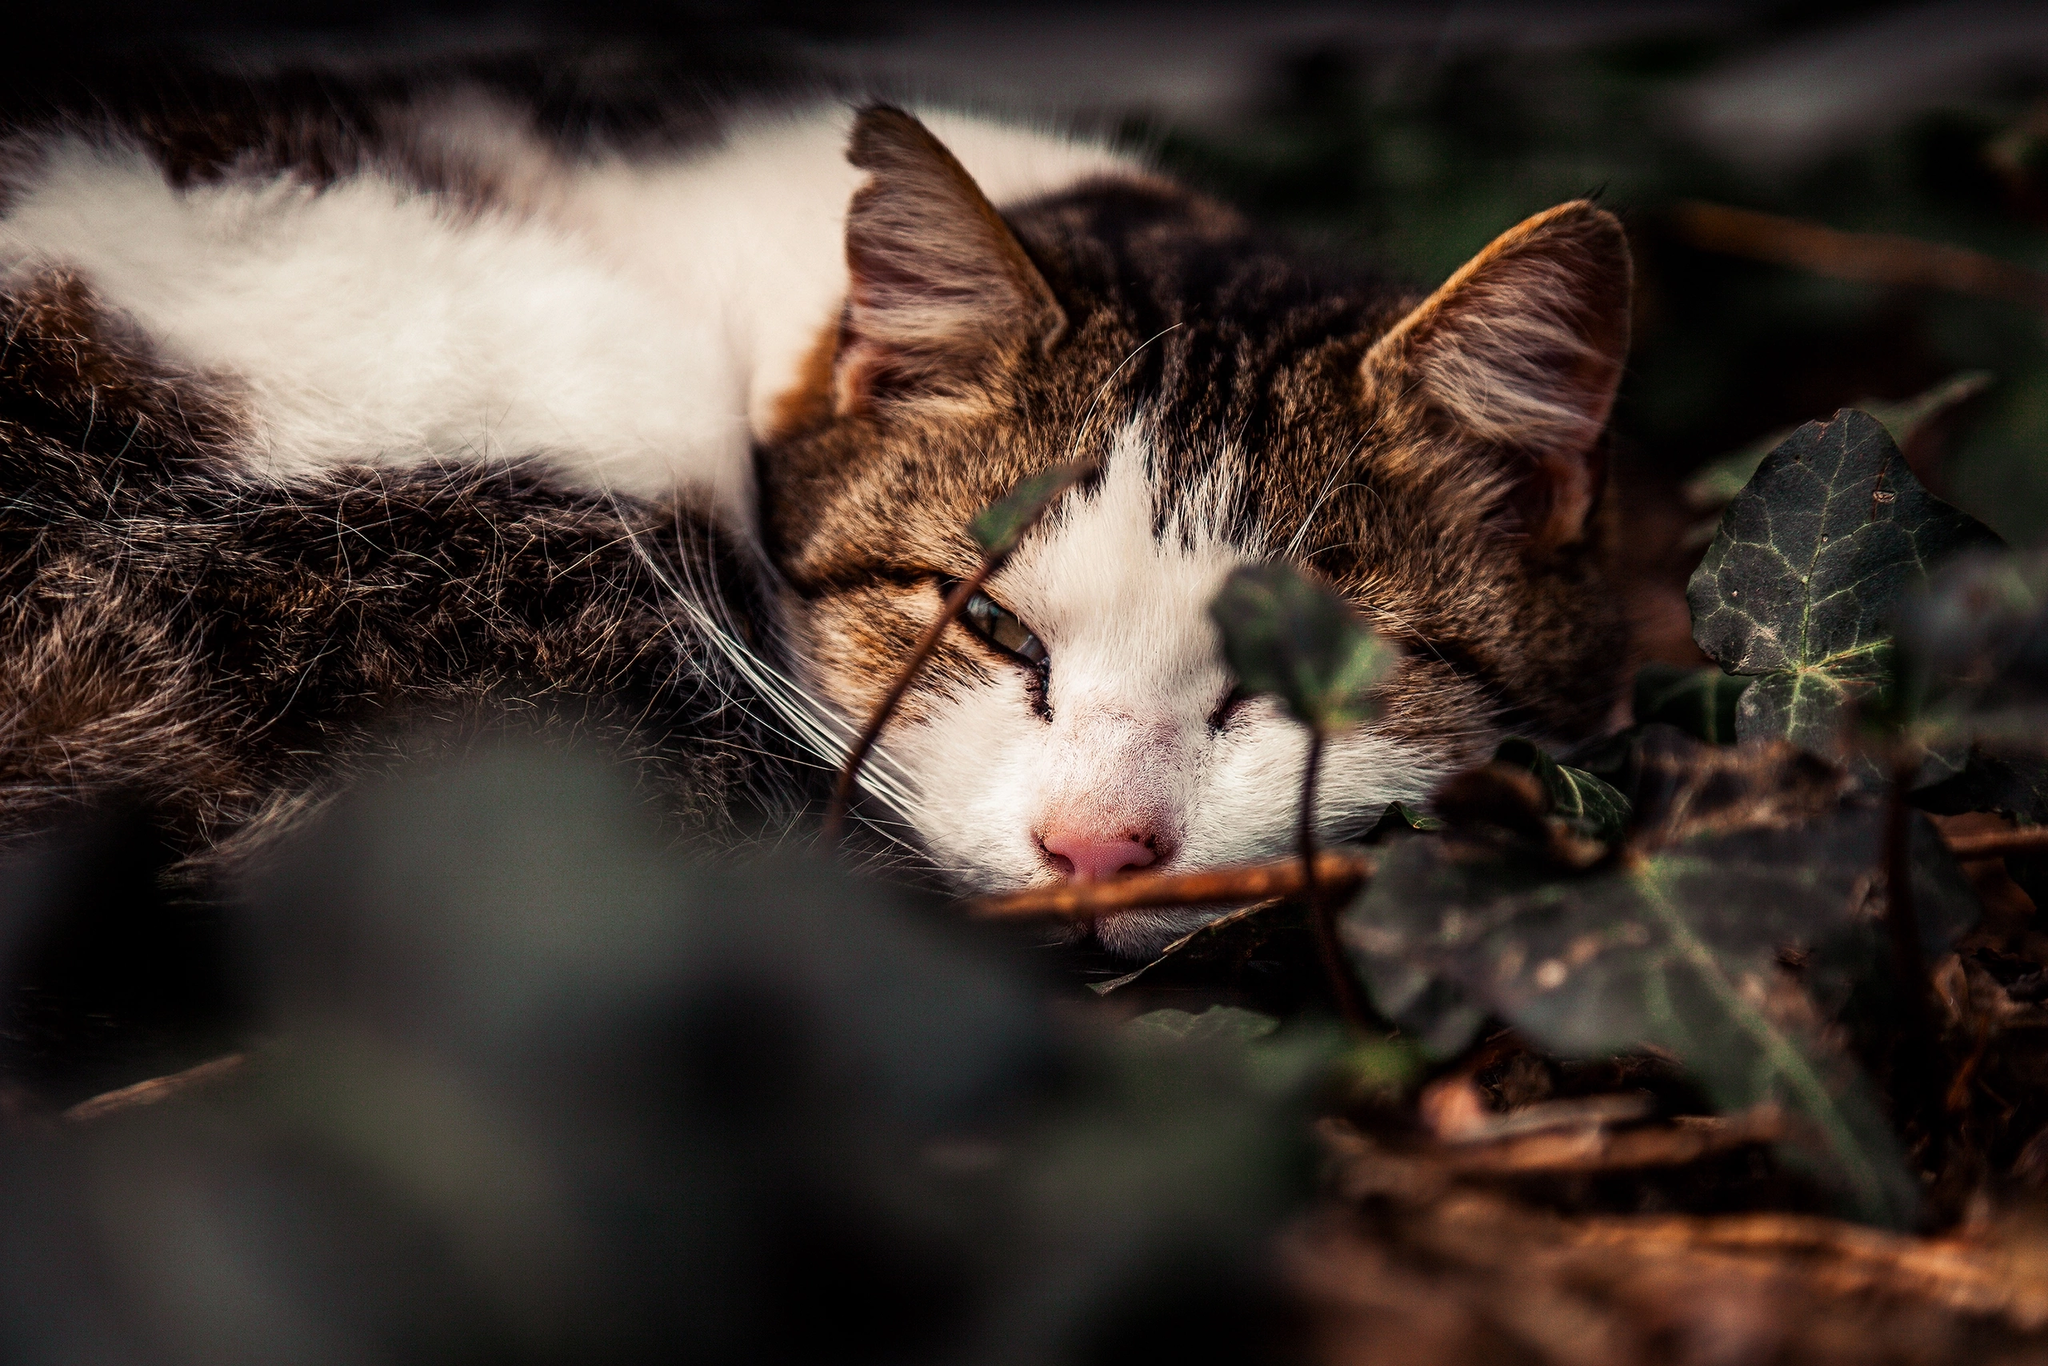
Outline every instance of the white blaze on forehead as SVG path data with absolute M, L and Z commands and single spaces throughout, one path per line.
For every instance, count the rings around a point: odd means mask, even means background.
M 914 775 L 922 798 L 915 822 L 936 859 L 974 889 L 1014 887 L 1055 877 L 1036 842 L 1049 821 L 1097 822 L 1103 835 L 1158 833 L 1174 870 L 1275 856 L 1290 847 L 1306 749 L 1305 732 L 1267 700 L 1251 703 L 1218 732 L 1208 725 L 1230 682 L 1207 606 L 1225 576 L 1250 556 L 1219 533 L 1230 488 L 1219 483 L 1184 491 L 1165 505 L 1146 427 L 1134 422 L 1119 433 L 1099 485 L 1070 499 L 991 584 L 991 592 L 1036 632 L 1050 653 L 1049 722 L 1032 709 L 1023 669 L 997 666 L 992 684 L 960 689 L 937 704 L 928 720 L 892 734 L 889 749 Z M 1326 834 L 1354 828 L 1395 799 L 1416 800 L 1436 781 L 1443 765 L 1422 749 L 1364 730 L 1332 738 L 1317 815 Z M 1122 953 L 1146 954 L 1210 917 L 1201 911 L 1119 915 L 1097 927 L 1106 944 Z M 1176 508 L 1154 535 L 1155 509 Z
M 991 591 L 1031 626 L 1055 657 L 1049 699 L 1056 715 L 1066 710 L 1109 711 L 1140 721 L 1167 720 L 1197 709 L 1206 717 L 1228 682 L 1207 606 L 1232 568 L 1245 562 L 1244 554 L 1215 536 L 1215 517 L 1170 518 L 1155 537 L 1155 512 L 1159 504 L 1146 432 L 1134 421 L 1119 432 L 1099 484 L 1087 493 L 1072 495 L 1045 535 L 1026 542 L 991 585 Z M 1203 488 L 1192 501 L 1204 511 L 1221 503 L 1216 490 Z

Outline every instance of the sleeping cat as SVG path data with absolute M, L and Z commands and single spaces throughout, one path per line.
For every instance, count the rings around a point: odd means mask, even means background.
M 1257 859 L 1287 847 L 1306 738 L 1269 700 L 1240 694 L 1220 658 L 1206 603 L 1234 565 L 1286 557 L 1332 582 L 1405 651 L 1375 722 L 1330 744 L 1317 817 L 1325 837 L 1356 833 L 1512 731 L 1561 738 L 1594 731 L 1610 714 L 1627 653 L 1615 591 L 1602 580 L 1603 434 L 1627 350 L 1630 260 L 1614 217 L 1576 201 L 1514 226 L 1431 295 L 1307 259 L 1125 153 L 1085 139 L 937 112 L 821 100 L 611 137 L 554 126 L 489 82 L 373 89 L 347 100 L 51 119 L 19 128 L 0 154 L 0 468 L 7 826 L 119 787 L 168 808 L 194 850 L 237 850 L 324 792 L 404 720 L 520 712 L 611 738 L 700 826 L 717 830 L 736 802 L 787 813 L 802 803 L 976 554 L 966 522 L 1024 476 L 1077 456 L 1097 461 L 952 629 L 871 763 L 864 815 L 962 891 Z M 1143 955 L 1202 920 L 1200 912 L 1128 912 L 1095 926 L 1104 947 Z

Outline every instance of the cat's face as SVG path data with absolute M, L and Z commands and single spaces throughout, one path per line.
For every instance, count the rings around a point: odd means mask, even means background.
M 1626 660 L 1615 600 L 1600 582 L 1588 517 L 1599 488 L 1597 446 L 1626 342 L 1627 256 L 1617 225 L 1598 210 L 1570 205 L 1513 232 L 1421 305 L 1365 280 L 1315 278 L 1213 205 L 1161 184 L 1102 182 L 998 218 L 952 161 L 907 115 L 872 110 L 855 129 L 854 160 L 875 173 L 848 221 L 853 288 L 845 322 L 761 458 L 767 542 L 785 577 L 792 641 L 804 682 L 851 719 L 871 711 L 950 589 L 980 562 L 967 522 L 1027 475 L 1080 456 L 1099 468 L 1032 532 L 942 644 L 888 731 L 879 771 L 915 841 L 965 889 L 988 890 L 1145 867 L 1180 870 L 1273 856 L 1290 846 L 1307 737 L 1270 699 L 1242 697 L 1221 658 L 1207 604 L 1234 566 L 1287 558 L 1333 583 L 1405 653 L 1381 691 L 1381 719 L 1329 742 L 1317 811 L 1326 838 L 1363 831 L 1392 799 L 1416 800 L 1511 729 L 1541 735 L 1584 731 L 1604 719 Z M 1208 917 L 1196 912 L 1130 912 L 1095 927 L 1107 948 L 1145 954 Z

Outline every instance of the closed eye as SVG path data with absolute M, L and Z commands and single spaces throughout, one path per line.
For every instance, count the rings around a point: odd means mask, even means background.
M 1036 635 L 1013 613 L 996 602 L 984 592 L 977 592 L 968 600 L 962 619 L 969 629 L 986 642 L 1034 670 L 1045 670 L 1049 659 L 1048 651 Z M 953 584 L 941 585 L 949 593 Z

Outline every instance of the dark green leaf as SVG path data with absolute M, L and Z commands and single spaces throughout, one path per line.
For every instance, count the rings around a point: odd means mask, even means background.
M 1983 525 L 1932 496 L 1920 485 L 1882 425 L 1864 412 L 1844 411 L 1828 424 L 1807 424 L 1774 451 L 1731 505 L 1688 591 L 1698 644 L 1731 673 L 1753 677 L 1738 706 L 1737 733 L 1742 739 L 1784 737 L 1820 754 L 1837 755 L 1849 702 L 1874 695 L 1890 674 L 1893 646 L 1889 622 L 1904 593 L 1923 582 L 1933 566 L 1964 551 L 2000 543 Z
M 1638 724 L 1666 723 L 1700 740 L 1715 744 L 1735 744 L 1737 705 L 1750 680 L 1712 669 L 1697 669 L 1653 663 L 1644 665 L 1637 673 L 1634 691 L 1634 716 Z
M 1415 832 L 1433 832 L 1445 828 L 1445 822 L 1436 817 L 1425 814 L 1405 802 L 1390 802 L 1367 836 L 1369 841 L 1377 841 L 1389 836 Z
M 1825 1148 L 1827 1168 L 1866 1218 L 1897 1225 L 1910 1221 L 1917 1197 L 1882 1111 L 1845 1062 L 1825 1049 L 1812 1007 L 1775 965 L 1778 948 L 1863 928 L 1858 896 L 1881 848 L 1882 812 L 1844 811 L 1808 828 L 1742 830 L 1686 840 L 1581 876 L 1559 879 L 1552 867 L 1453 838 L 1398 844 L 1367 891 L 1346 915 L 1343 930 L 1380 1010 L 1442 1050 L 1459 1046 L 1489 1014 L 1505 1018 L 1543 1046 L 1568 1054 L 1605 1054 L 1654 1045 L 1680 1055 L 1722 1107 L 1738 1108 L 1771 1098 L 1804 1117 Z
M 1549 815 L 1564 822 L 1574 834 L 1586 839 L 1609 843 L 1619 839 L 1628 826 L 1631 805 L 1623 795 L 1608 783 L 1586 771 L 1561 765 L 1530 741 L 1513 737 L 1498 746 L 1493 760 L 1529 770 L 1538 778 L 1549 800 Z
M 1059 496 L 1086 476 L 1094 467 L 1092 461 L 1076 461 L 1057 466 L 1024 479 L 1007 495 L 979 512 L 969 524 L 969 532 L 990 558 L 998 559 L 1009 554 L 1021 538 Z
M 1377 714 L 1371 691 L 1399 656 L 1340 595 L 1285 564 L 1270 563 L 1234 570 L 1210 605 L 1211 614 L 1221 632 L 1224 654 L 1241 685 L 1250 692 L 1277 694 L 1295 717 L 1311 727 L 1327 731 L 1359 724 Z

